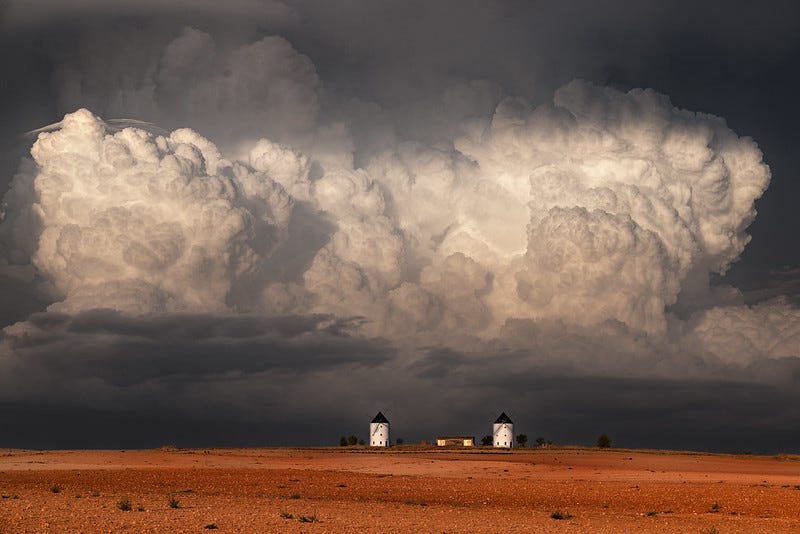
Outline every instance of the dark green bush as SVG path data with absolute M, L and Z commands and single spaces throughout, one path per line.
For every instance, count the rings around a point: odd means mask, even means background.
M 598 448 L 611 448 L 612 441 L 610 437 L 604 433 L 603 433 L 598 436 L 596 444 Z

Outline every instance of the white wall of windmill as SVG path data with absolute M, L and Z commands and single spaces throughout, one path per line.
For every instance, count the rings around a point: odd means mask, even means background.
M 493 423 L 493 433 L 494 447 L 513 447 L 513 424 L 509 423 Z
M 376 447 L 382 447 L 380 446 L 388 447 L 390 442 L 389 423 L 370 423 L 370 446 Z

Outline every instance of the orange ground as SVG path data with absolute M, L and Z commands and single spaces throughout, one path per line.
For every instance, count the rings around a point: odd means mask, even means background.
M 244 449 L 52 452 L 0 450 L 0 532 L 199 532 L 214 524 L 220 532 L 704 532 L 800 532 L 800 457 L 790 456 L 765 457 L 584 449 L 516 450 L 512 452 L 422 450 L 402 447 L 383 452 L 364 449 Z M 131 511 L 119 510 L 119 501 L 130 500 Z M 557 510 L 569 518 L 558 521 L 550 516 Z M 178 509 L 168 505 L 171 498 L 179 500 Z

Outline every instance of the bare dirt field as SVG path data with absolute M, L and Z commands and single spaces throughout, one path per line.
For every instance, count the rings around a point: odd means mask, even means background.
M 800 532 L 800 457 L 783 455 L 768 457 L 589 449 L 445 450 L 398 447 L 383 452 L 356 447 L 343 449 L 242 449 L 111 451 L 40 451 L 0 450 L 0 532 L 204 532 L 210 530 L 233 532 L 642 532 L 749 533 Z

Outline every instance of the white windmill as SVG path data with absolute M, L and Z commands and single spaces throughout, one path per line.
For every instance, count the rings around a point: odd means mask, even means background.
M 370 423 L 370 447 L 388 447 L 390 443 L 390 436 L 389 431 L 390 429 L 389 422 L 381 412 L 377 412 L 379 413 L 374 417 Z
M 513 446 L 513 421 L 503 412 L 495 421 L 493 425 L 493 441 L 494 447 L 505 448 L 509 448 Z

